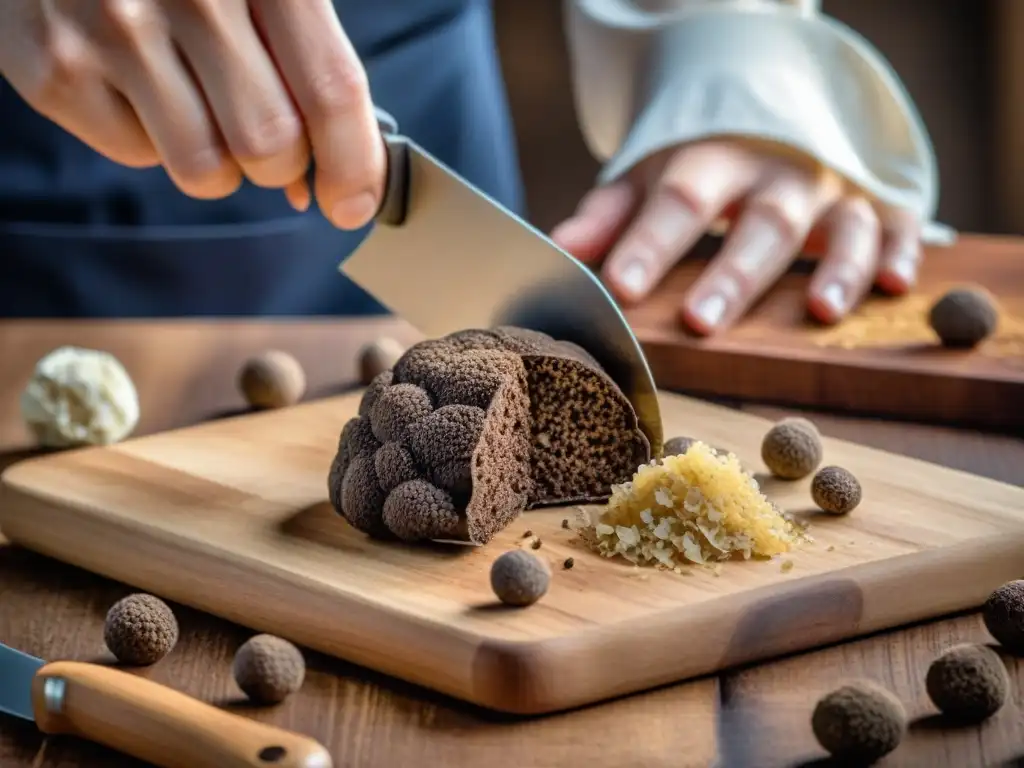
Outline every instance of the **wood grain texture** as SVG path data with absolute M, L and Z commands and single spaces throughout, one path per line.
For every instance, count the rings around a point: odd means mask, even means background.
M 750 399 L 793 406 L 839 410 L 925 421 L 976 425 L 999 430 L 1024 429 L 1024 410 L 1017 405 L 1024 399 L 1024 243 L 1020 239 L 964 236 L 954 248 L 929 250 L 917 290 L 906 298 L 870 297 L 859 315 L 905 317 L 905 332 L 871 347 L 841 348 L 838 335 L 859 320 L 853 319 L 831 329 L 816 327 L 807 320 L 805 302 L 811 263 L 787 273 L 740 324 L 715 338 L 699 339 L 688 334 L 679 322 L 678 311 L 684 294 L 703 269 L 714 245 L 706 242 L 695 257 L 683 261 L 649 299 L 626 314 L 642 345 L 660 388 L 704 395 Z M 928 332 L 925 316 L 929 302 L 954 285 L 982 285 L 999 299 L 1004 318 L 1003 336 L 972 351 L 945 350 Z
M 68 661 L 54 661 L 43 666 L 33 678 L 32 695 L 36 723 L 40 730 L 51 735 L 73 735 L 113 748 L 122 753 L 150 761 L 161 768 L 258 768 L 273 765 L 279 768 L 331 768 L 332 760 L 325 748 L 309 737 L 245 718 L 211 706 L 156 682 L 102 665 Z M 48 686 L 60 684 L 62 693 L 57 709 L 49 703 Z
M 342 424 L 356 411 L 358 393 L 268 413 L 251 415 L 130 441 L 117 446 L 59 454 L 18 463 L 4 472 L 0 524 L 11 541 L 175 600 L 487 707 L 519 713 L 547 713 L 978 605 L 994 586 L 1018 575 L 1020 547 L 1024 544 L 1024 490 L 839 441 L 827 440 L 825 460 L 856 471 L 865 489 L 865 502 L 847 518 L 813 518 L 814 541 L 793 554 L 794 570 L 785 574 L 776 562 L 728 564 L 719 575 L 648 572 L 597 557 L 575 546 L 561 524 L 565 509 L 542 510 L 525 515 L 486 548 L 410 547 L 373 542 L 341 522 L 326 503 L 326 474 Z M 539 535 L 556 574 L 545 600 L 523 612 L 498 608 L 489 592 L 487 573 L 495 553 L 521 544 L 527 527 Z M 752 416 L 667 394 L 662 403 L 667 432 L 693 434 L 730 449 L 757 469 L 760 439 L 769 423 Z M 764 482 L 766 492 L 786 509 L 807 514 L 810 504 L 807 482 Z M 570 572 L 557 567 L 568 554 L 578 563 Z M 679 645 L 684 637 L 702 637 L 703 643 Z

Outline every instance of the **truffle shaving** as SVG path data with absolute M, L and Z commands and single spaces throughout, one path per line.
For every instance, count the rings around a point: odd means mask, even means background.
M 636 565 L 653 565 L 670 568 L 693 564 L 703 565 L 731 559 L 767 558 L 787 552 L 804 536 L 803 530 L 763 495 L 755 479 L 744 472 L 735 454 L 721 455 L 703 442 L 692 443 L 686 453 L 667 457 L 640 467 L 631 481 L 616 486 L 608 504 L 592 526 L 583 530 L 583 540 L 605 557 L 620 556 Z

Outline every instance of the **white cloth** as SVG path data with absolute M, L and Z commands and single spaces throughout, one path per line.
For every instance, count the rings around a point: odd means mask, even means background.
M 922 221 L 924 243 L 949 244 L 956 238 L 953 229 L 934 221 L 939 189 L 936 157 L 922 119 L 890 64 L 863 38 L 844 24 L 820 14 L 817 0 L 564 0 L 577 112 L 588 148 L 605 163 L 599 181 L 613 182 L 645 158 L 667 147 L 713 136 L 733 136 L 771 140 L 803 152 L 843 176 L 880 203 L 913 211 Z

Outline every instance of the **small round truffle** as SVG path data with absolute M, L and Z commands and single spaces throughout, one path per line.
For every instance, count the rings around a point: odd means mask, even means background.
M 878 760 L 898 747 L 906 731 L 907 723 L 906 713 L 901 703 L 892 693 L 873 682 L 864 680 L 851 682 L 829 693 L 819 700 L 813 712 L 811 724 L 813 732 L 820 745 L 835 758 L 856 763 L 870 763 Z
M 236 683 L 249 699 L 258 703 L 271 704 L 278 703 L 301 688 L 305 674 L 305 662 L 302 654 L 296 646 L 284 639 L 266 634 L 260 634 L 249 639 L 237 651 L 234 657 L 232 669 Z
M 957 288 L 948 292 L 935 302 L 929 311 L 929 323 L 945 347 L 972 348 L 994 332 L 998 321 L 998 313 L 994 301 L 985 291 L 974 288 Z
M 839 515 L 847 514 L 858 506 L 862 498 L 862 488 L 855 476 L 846 469 L 836 466 L 826 466 L 818 471 L 813 478 L 811 486 L 811 493 L 814 503 L 824 511 Z
M 107 613 L 104 629 L 104 641 L 108 649 L 121 663 L 132 666 L 146 666 L 154 664 L 172 650 L 178 640 L 179 632 L 177 621 L 170 607 L 157 597 L 142 593 L 126 596 L 114 604 Z
M 550 580 L 550 570 L 544 560 L 524 550 L 516 549 L 504 553 L 493 561 L 490 576 L 491 586 L 496 596 L 505 604 L 520 607 L 531 605 L 536 602 L 547 592 Z
M 932 662 L 926 674 L 926 690 L 933 703 L 942 713 L 955 720 L 967 723 L 978 723 L 995 714 L 1006 702 L 1009 692 L 1010 683 L 1007 671 L 1000 657 L 993 649 L 981 644 L 961 644 L 950 648 Z
M 795 480 L 805 477 L 815 470 L 822 460 L 823 452 L 821 437 L 816 427 L 808 419 L 798 418 L 788 418 L 782 420 L 769 429 L 762 442 L 761 455 L 764 462 L 771 473 L 780 479 Z
M 405 346 L 395 339 L 388 337 L 382 337 L 363 346 L 359 353 L 358 361 L 360 376 L 360 381 L 363 386 L 368 386 L 376 376 L 392 368 L 405 351 Z
M 1019 655 L 1024 655 L 1024 580 L 1015 580 L 1002 585 L 991 594 L 983 606 L 982 615 L 985 626 L 994 639 L 1010 652 Z
M 302 365 L 291 355 L 281 350 L 269 350 L 247 361 L 240 372 L 238 382 L 240 390 L 251 407 L 268 409 L 285 407 L 299 402 L 305 393 L 306 379 Z

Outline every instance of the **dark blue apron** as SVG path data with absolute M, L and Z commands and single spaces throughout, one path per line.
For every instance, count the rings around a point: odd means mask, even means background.
M 375 301 L 336 270 L 369 230 L 349 233 L 333 229 L 314 207 L 306 214 L 293 213 L 281 192 L 246 185 L 224 201 L 197 201 L 178 192 L 161 169 L 132 170 L 110 162 L 31 110 L 3 79 L 0 83 L 0 317 L 127 317 L 374 314 L 383 311 Z M 336 3 L 344 26 L 364 60 L 376 103 L 396 117 L 403 132 L 510 209 L 521 210 L 521 191 L 511 126 L 494 45 L 490 7 L 486 0 L 392 0 L 386 3 L 342 0 Z

